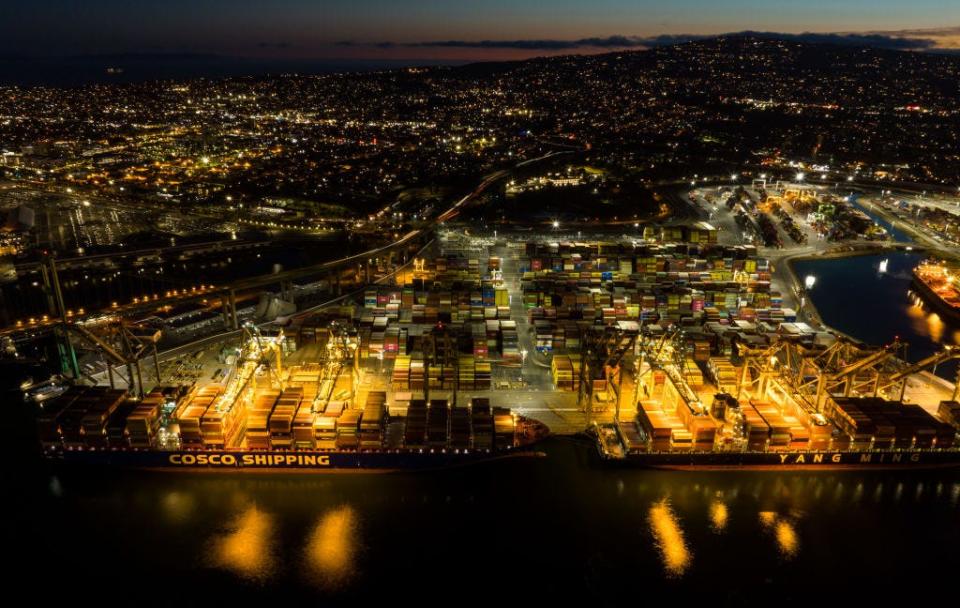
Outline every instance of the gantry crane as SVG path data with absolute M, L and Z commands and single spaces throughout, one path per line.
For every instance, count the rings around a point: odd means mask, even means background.
M 636 362 L 636 367 L 637 391 L 639 391 L 639 379 L 648 372 L 654 369 L 659 369 L 666 356 L 666 346 L 672 345 L 679 333 L 678 329 L 671 332 L 663 332 L 658 339 L 653 336 L 641 333 L 639 337 L 639 356 Z M 639 392 L 637 392 L 635 401 L 639 399 Z M 647 368 L 643 369 L 644 362 L 648 364 Z
M 909 376 L 931 367 L 935 369 L 937 365 L 946 361 L 960 358 L 960 346 L 947 346 L 942 350 L 887 376 L 878 384 L 876 393 L 890 393 L 891 389 L 899 387 L 896 391 L 900 401 L 903 401 L 907 384 L 907 380 Z M 956 401 L 960 395 L 960 368 L 958 368 L 951 400 Z
M 441 366 L 441 374 L 443 368 L 449 367 L 453 369 L 453 377 L 454 387 L 452 401 L 452 406 L 456 406 L 459 389 L 459 359 L 456 340 L 449 329 L 442 323 L 437 323 L 429 332 L 425 332 L 422 337 L 422 348 L 424 355 L 425 374 L 424 381 L 424 399 L 429 402 L 430 384 L 429 366 Z
M 737 387 L 736 400 L 740 400 L 751 395 L 759 398 L 766 393 L 767 383 L 776 372 L 780 359 L 779 355 L 783 343 L 776 342 L 768 346 L 753 347 L 743 344 L 736 344 L 737 353 L 742 360 L 741 374 Z
M 282 389 L 284 388 L 281 344 L 283 335 L 282 330 L 278 338 L 268 340 L 264 339 L 258 326 L 248 320 L 242 327 L 243 333 L 241 344 L 240 356 L 238 360 L 238 367 L 242 365 L 244 361 L 256 363 L 258 367 L 262 365 L 272 377 L 275 384 Z
M 356 380 L 359 373 L 359 350 L 355 341 L 351 341 L 348 329 L 338 321 L 330 322 L 328 340 L 320 355 L 321 372 L 318 379 L 317 402 L 329 403 L 335 389 L 337 379 L 349 363 L 350 367 L 351 379 L 355 389 Z
M 738 396 L 745 391 L 762 398 L 766 393 L 769 380 L 775 378 L 782 389 L 808 404 L 817 412 L 822 412 L 826 399 L 830 396 L 853 396 L 876 397 L 882 394 L 903 401 L 907 378 L 911 375 L 949 360 L 960 359 L 960 347 L 952 346 L 912 364 L 904 365 L 903 358 L 907 344 L 897 339 L 878 349 L 867 348 L 847 338 L 841 337 L 832 345 L 824 349 L 808 348 L 794 340 L 779 336 L 770 346 L 752 349 L 741 346 L 740 353 L 744 361 Z M 953 399 L 957 398 L 960 387 L 960 376 L 954 390 Z
M 73 334 L 82 340 L 88 341 L 106 360 L 106 370 L 111 387 L 115 386 L 115 375 L 119 375 L 121 380 L 125 381 L 131 392 L 143 396 L 145 392 L 143 384 L 143 374 L 140 361 L 147 356 L 152 355 L 157 382 L 161 379 L 158 357 L 157 345 L 162 333 L 156 329 L 142 327 L 121 318 L 117 318 L 91 328 L 81 323 L 65 322 L 62 327 L 67 335 Z M 123 376 L 118 368 L 126 367 L 127 377 Z
M 622 376 L 620 372 L 620 363 L 626 354 L 632 351 L 639 334 L 638 330 L 631 328 L 624 328 L 618 325 L 610 325 L 602 328 L 593 328 L 584 338 L 581 345 L 581 362 L 579 384 L 578 405 L 588 412 L 592 412 L 597 405 L 594 398 L 594 380 L 603 380 L 605 385 L 614 391 L 615 420 L 619 417 Z
M 687 370 L 687 361 L 684 349 L 677 344 L 682 335 L 682 330 L 674 327 L 671 331 L 664 332 L 657 340 L 652 336 L 642 336 L 640 343 L 640 356 L 637 361 L 636 372 L 635 402 L 639 401 L 640 380 L 646 373 L 656 369 L 664 372 L 669 378 L 681 399 L 691 406 L 699 410 L 699 397 L 687 382 L 684 374 Z M 648 365 L 644 370 L 644 363 Z
M 821 372 L 816 378 L 815 407 L 821 412 L 826 395 L 841 395 L 847 398 L 853 394 L 866 395 L 876 395 L 882 375 L 882 365 L 903 354 L 906 344 L 896 338 L 890 343 L 874 351 L 867 350 L 849 340 L 842 338 L 813 360 Z M 801 392 L 805 392 L 800 385 Z

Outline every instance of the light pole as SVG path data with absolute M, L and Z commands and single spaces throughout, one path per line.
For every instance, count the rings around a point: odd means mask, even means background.
M 814 275 L 807 275 L 804 280 L 804 287 L 801 291 L 800 296 L 800 311 L 797 312 L 802 313 L 806 302 L 806 296 L 809 291 L 813 288 L 815 284 L 817 279 Z
M 523 368 L 525 364 L 525 360 L 528 354 L 528 350 L 525 348 L 520 349 L 521 361 L 520 376 L 521 382 L 523 379 Z

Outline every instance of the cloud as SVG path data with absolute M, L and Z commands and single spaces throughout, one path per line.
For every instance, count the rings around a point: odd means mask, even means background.
M 917 38 L 897 36 L 874 33 L 809 33 L 793 34 L 762 32 L 743 32 L 744 35 L 782 39 L 810 43 L 831 44 L 847 46 L 855 46 L 901 50 L 927 50 L 934 49 L 937 45 L 935 40 L 927 38 Z
M 662 36 L 653 38 L 634 36 L 615 35 L 606 37 L 591 37 L 571 40 L 551 39 L 489 40 L 451 40 L 396 43 L 392 42 L 358 43 L 349 40 L 337 44 L 343 46 L 367 45 L 382 48 L 404 47 L 411 48 L 460 48 L 483 49 L 557 50 L 571 50 L 583 48 L 645 48 L 655 44 L 664 44 L 659 39 L 670 39 L 671 43 L 693 40 L 699 36 Z
M 352 41 L 342 41 L 335 44 L 339 46 L 361 46 L 381 48 L 450 48 L 473 49 L 507 49 L 537 51 L 557 51 L 587 49 L 640 49 L 670 45 L 718 37 L 713 35 L 682 34 L 678 35 L 641 36 L 619 35 L 573 39 L 464 40 L 423 41 L 417 42 L 396 42 L 388 41 L 368 43 Z M 939 43 L 939 39 L 960 35 L 960 28 L 942 28 L 938 30 L 915 30 L 900 32 L 830 33 L 805 33 L 795 34 L 747 31 L 727 34 L 723 36 L 750 36 L 791 40 L 801 42 L 856 46 L 901 50 L 939 50 L 945 47 Z
M 940 51 L 955 51 L 960 49 L 960 26 L 949 27 L 918 29 L 909 29 L 897 31 L 874 31 L 865 33 L 894 37 L 899 37 L 920 38 L 933 41 L 935 44 L 935 50 Z
M 953 26 L 949 27 L 932 28 L 914 29 L 892 30 L 878 30 L 866 32 L 860 32 L 866 34 L 874 34 L 898 37 L 909 36 L 925 38 L 932 38 L 951 37 L 960 35 L 960 26 Z M 858 32 L 848 32 L 852 34 Z

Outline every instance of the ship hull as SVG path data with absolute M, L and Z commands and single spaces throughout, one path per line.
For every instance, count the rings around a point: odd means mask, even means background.
M 450 451 L 352 452 L 272 451 L 188 451 L 84 449 L 51 451 L 45 454 L 47 462 L 57 466 L 73 466 L 191 472 L 229 472 L 234 473 L 281 472 L 318 474 L 440 470 L 505 459 L 544 456 L 539 452 L 525 447 L 506 451 L 487 451 L 454 452 Z
M 602 463 L 613 466 L 662 469 L 713 470 L 740 469 L 769 470 L 825 470 L 848 469 L 927 469 L 960 467 L 960 450 L 902 450 L 895 451 L 783 452 L 677 452 L 631 453 L 622 458 L 601 457 Z
M 946 319 L 960 324 L 960 309 L 952 306 L 939 296 L 922 280 L 914 272 L 913 277 L 912 284 L 923 300 L 935 311 Z

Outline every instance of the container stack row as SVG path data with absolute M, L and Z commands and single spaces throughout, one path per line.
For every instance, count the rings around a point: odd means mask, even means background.
M 40 442 L 46 448 L 79 448 L 83 447 L 106 448 L 150 448 L 155 446 L 162 417 L 162 409 L 167 399 L 161 390 L 150 391 L 142 400 L 129 399 L 126 390 L 101 387 L 73 386 L 61 395 L 46 402 L 37 416 L 37 425 Z
M 850 398 L 835 397 L 825 400 L 824 413 L 850 440 L 850 447 L 866 449 L 953 447 L 957 430 L 948 423 L 938 420 L 916 404 L 901 404 L 874 398 Z
M 554 384 L 558 390 L 567 391 L 579 391 L 581 361 L 579 355 L 556 355 L 552 358 L 551 365 L 551 369 Z

